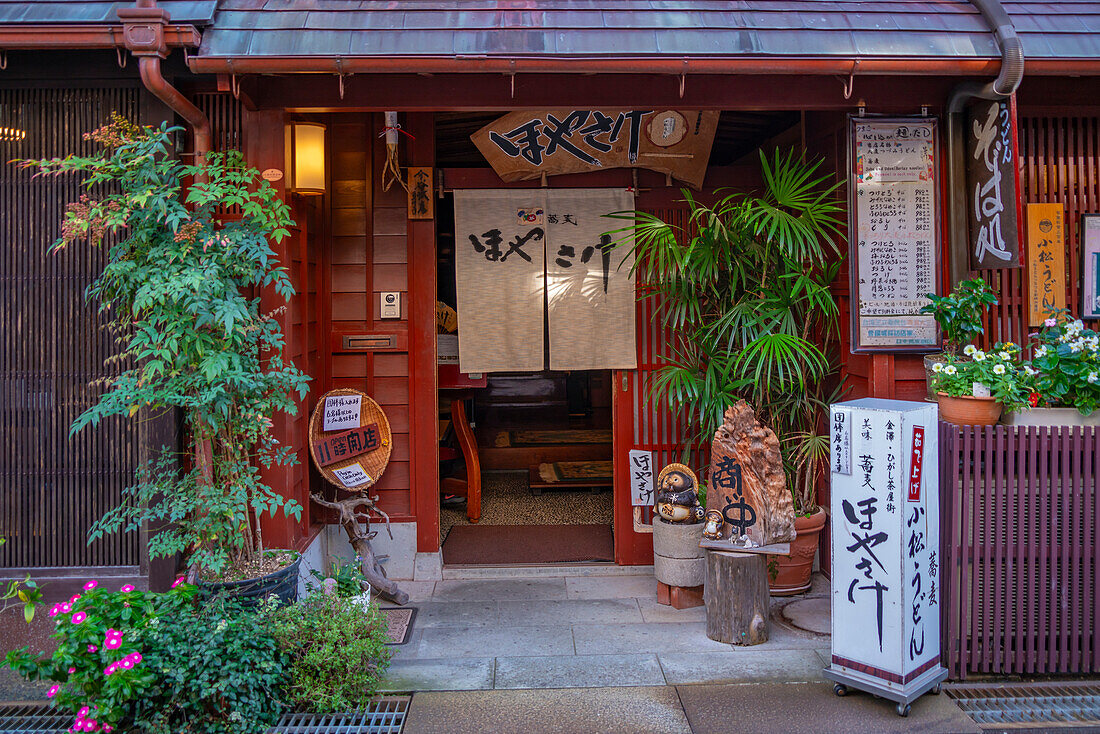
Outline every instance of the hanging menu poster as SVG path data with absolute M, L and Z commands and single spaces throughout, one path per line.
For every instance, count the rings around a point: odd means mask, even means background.
M 858 298 L 858 308 L 853 309 L 853 351 L 918 351 L 937 346 L 937 329 L 932 316 L 920 314 L 920 308 L 929 302 L 925 294 L 936 292 L 938 259 L 936 180 L 936 121 L 925 118 L 905 119 L 852 119 L 851 248 L 852 291 Z

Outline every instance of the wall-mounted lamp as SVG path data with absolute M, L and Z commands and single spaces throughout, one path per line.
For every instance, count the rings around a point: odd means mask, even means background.
M 326 176 L 325 125 L 319 123 L 295 121 L 289 124 L 287 165 L 289 169 L 288 188 L 294 193 L 306 195 L 323 195 L 326 189 Z

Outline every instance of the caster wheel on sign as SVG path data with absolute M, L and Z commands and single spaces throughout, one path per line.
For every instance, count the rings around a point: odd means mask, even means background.
M 929 691 L 934 695 L 940 695 L 942 688 L 942 684 L 937 684 Z
M 911 710 L 910 704 L 906 704 L 898 703 L 896 707 L 897 714 L 901 717 L 907 717 Z
M 834 694 L 839 697 L 843 697 L 847 695 L 849 689 L 844 685 L 838 683 L 834 685 Z

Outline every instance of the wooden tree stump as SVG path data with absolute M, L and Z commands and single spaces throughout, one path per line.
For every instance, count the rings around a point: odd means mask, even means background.
M 706 578 L 704 586 L 704 601 L 706 609 L 707 636 L 716 641 L 748 646 L 766 642 L 769 637 L 769 605 L 770 599 L 765 554 L 739 553 L 707 550 L 706 555 Z

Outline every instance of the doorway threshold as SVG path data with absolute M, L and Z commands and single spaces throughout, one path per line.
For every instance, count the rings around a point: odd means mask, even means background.
M 607 562 L 593 563 L 527 564 L 513 564 L 496 566 L 484 565 L 466 565 L 444 564 L 442 571 L 442 580 L 498 579 L 544 577 L 630 576 L 653 575 L 653 565 L 635 566 L 622 566 Z

